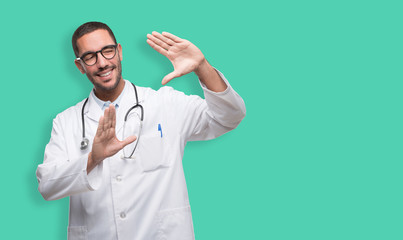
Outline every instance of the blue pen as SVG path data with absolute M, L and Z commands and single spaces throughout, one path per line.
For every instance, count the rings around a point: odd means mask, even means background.
M 161 133 L 161 139 L 163 136 L 162 131 L 161 124 L 158 124 L 158 131 L 162 132 Z

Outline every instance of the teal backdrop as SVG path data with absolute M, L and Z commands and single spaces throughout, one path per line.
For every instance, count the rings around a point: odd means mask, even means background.
M 312 240 L 403 239 L 402 149 L 403 139 L 403 93 L 402 72 L 403 66 L 402 1 L 341 0 L 335 1 L 312 0 L 260 1 L 176 1 L 81 1 L 8 1 L 1 3 L 0 13 L 1 37 L 1 139 L 2 159 L 1 230 L 1 239 L 39 239 L 44 240 L 67 239 L 68 199 L 46 202 L 37 191 L 36 168 L 43 160 L 44 149 L 50 137 L 53 118 L 60 112 L 88 96 L 92 86 L 86 77 L 77 70 L 73 62 L 74 56 L 71 46 L 71 35 L 78 26 L 87 21 L 102 21 L 110 25 L 123 47 L 123 77 L 139 85 L 158 89 L 163 76 L 173 70 L 170 62 L 146 44 L 146 34 L 154 31 L 167 31 L 189 40 L 199 47 L 210 62 L 224 74 L 246 103 L 247 116 L 237 129 L 212 141 L 192 142 L 187 145 L 183 161 L 193 215 L 196 239 L 220 240 L 225 239 Z M 195 75 L 190 74 L 172 81 L 169 85 L 188 94 L 202 94 Z

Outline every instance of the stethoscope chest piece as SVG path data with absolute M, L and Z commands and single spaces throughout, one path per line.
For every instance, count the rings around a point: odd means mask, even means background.
M 83 150 L 87 149 L 87 148 L 89 144 L 89 140 L 87 138 L 83 138 L 81 142 L 81 144 L 80 149 Z

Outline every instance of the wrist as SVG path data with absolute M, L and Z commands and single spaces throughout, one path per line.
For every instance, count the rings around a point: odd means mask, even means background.
M 196 75 L 200 78 L 201 77 L 207 73 L 211 67 L 207 60 L 204 57 L 203 59 L 199 65 L 194 71 Z
M 91 151 L 88 155 L 87 164 L 87 174 L 93 169 L 92 164 L 93 166 L 92 153 Z

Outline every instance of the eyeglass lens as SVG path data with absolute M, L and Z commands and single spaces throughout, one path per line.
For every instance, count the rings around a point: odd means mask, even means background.
M 85 64 L 90 65 L 90 66 L 95 64 L 97 61 L 98 56 L 98 52 L 100 52 L 103 57 L 107 59 L 111 59 L 115 56 L 116 52 L 116 47 L 115 45 L 111 45 L 109 46 L 105 46 L 104 48 L 97 52 L 91 52 L 86 54 L 81 58 L 84 62 Z

